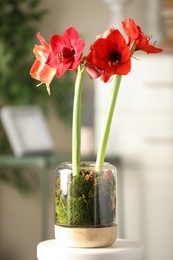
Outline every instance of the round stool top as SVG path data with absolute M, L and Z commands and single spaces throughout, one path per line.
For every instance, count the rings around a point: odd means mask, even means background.
M 143 245 L 138 242 L 125 240 L 121 239 L 118 239 L 111 247 L 101 248 L 75 248 L 63 247 L 58 245 L 56 240 L 50 240 L 44 241 L 38 244 L 37 249 L 37 256 L 38 260 L 82 260 L 118 260 L 143 260 L 144 258 L 144 249 Z

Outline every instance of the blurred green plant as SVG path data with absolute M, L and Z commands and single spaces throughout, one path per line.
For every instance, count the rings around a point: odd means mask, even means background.
M 0 108 L 5 105 L 15 105 L 36 104 L 42 107 L 45 113 L 47 110 L 47 104 L 50 102 L 54 102 L 56 111 L 59 115 L 66 123 L 71 122 L 73 91 L 73 87 L 70 73 L 61 79 L 55 80 L 54 87 L 52 84 L 52 93 L 51 97 L 48 96 L 45 87 L 40 86 L 38 90 L 36 86 L 37 82 L 30 77 L 29 72 L 33 62 L 34 58 L 32 51 L 33 45 L 37 43 L 36 33 L 38 24 L 47 12 L 47 11 L 40 8 L 41 0 L 4 0 L 0 2 Z M 1 123 L 0 124 L 0 154 L 7 154 L 11 153 L 11 149 L 5 133 Z M 8 181 L 4 179 L 4 175 L 1 171 L 0 176 L 0 180 Z M 15 178 L 20 175 L 15 175 Z M 15 183 L 19 183 L 17 180 Z
M 33 38 L 35 34 L 36 27 L 36 23 L 41 20 L 41 19 L 46 12 L 45 10 L 39 10 L 38 7 L 41 0 L 4 0 L 0 2 L 0 69 L 0 85 L 1 101 L 1 105 L 8 103 L 13 103 L 18 104 L 29 103 L 33 101 L 33 96 L 38 94 L 32 88 L 33 82 L 28 75 L 29 69 L 31 65 L 31 47 L 33 43 Z

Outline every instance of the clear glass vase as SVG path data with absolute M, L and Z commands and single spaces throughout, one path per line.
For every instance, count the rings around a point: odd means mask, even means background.
M 55 237 L 61 245 L 72 247 L 100 247 L 112 245 L 115 240 L 117 235 L 116 214 L 116 169 L 113 165 L 106 163 L 102 166 L 101 170 L 96 170 L 95 162 L 84 162 L 79 166 L 77 175 L 73 176 L 73 168 L 71 163 L 65 162 L 58 166 L 55 172 Z

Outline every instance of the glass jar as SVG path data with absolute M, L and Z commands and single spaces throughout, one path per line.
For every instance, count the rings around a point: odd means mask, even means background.
M 82 246 L 83 247 L 95 247 L 108 245 L 109 246 L 115 241 L 116 237 L 116 168 L 112 165 L 108 163 L 104 163 L 101 170 L 96 170 L 95 162 L 82 162 L 78 170 L 78 174 L 74 176 L 73 173 L 73 168 L 71 163 L 65 162 L 58 166 L 55 172 L 55 236 L 59 241 L 59 243 L 67 246 L 78 247 Z M 100 233 L 98 240 L 102 240 L 101 236 L 103 237 L 104 243 L 103 242 L 99 244 L 90 237 L 97 233 L 94 232 Z M 77 237 L 76 231 L 81 234 L 82 231 L 82 238 L 80 237 L 78 241 L 74 241 L 74 237 Z M 112 239 L 108 236 L 106 239 L 105 232 L 108 233 L 112 233 Z M 69 235 L 65 238 L 65 233 Z M 81 238 L 83 241 L 81 244 Z

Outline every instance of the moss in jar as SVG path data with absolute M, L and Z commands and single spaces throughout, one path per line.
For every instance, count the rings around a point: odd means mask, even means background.
M 81 170 L 79 175 L 75 176 L 71 176 L 70 180 L 68 180 L 68 187 L 66 195 L 63 193 L 60 187 L 60 177 L 58 177 L 56 181 L 55 200 L 55 224 L 59 225 L 86 226 L 111 226 L 114 221 L 115 217 L 115 181 L 112 172 L 108 170 L 96 174 L 93 170 Z

